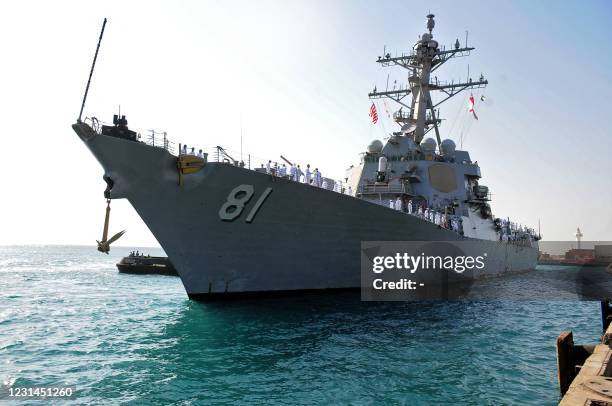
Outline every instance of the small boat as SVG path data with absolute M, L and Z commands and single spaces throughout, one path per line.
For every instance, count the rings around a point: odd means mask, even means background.
M 179 276 L 175 268 L 168 257 L 157 257 L 140 254 L 133 252 L 128 256 L 123 258 L 116 264 L 120 273 L 141 274 L 166 275 L 173 276 Z

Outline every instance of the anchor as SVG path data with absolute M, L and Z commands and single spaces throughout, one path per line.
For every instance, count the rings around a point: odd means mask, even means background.
M 110 205 L 111 199 L 107 199 L 107 205 L 104 224 L 102 240 L 100 241 L 96 240 L 98 245 L 97 250 L 108 255 L 110 250 L 110 245 L 121 237 L 127 230 L 123 230 L 117 233 L 108 240 L 107 241 L 108 233 L 109 222 L 110 212 Z

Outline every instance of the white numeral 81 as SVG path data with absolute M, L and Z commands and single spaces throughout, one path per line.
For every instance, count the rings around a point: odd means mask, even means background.
M 236 187 L 230 192 L 226 201 L 221 207 L 219 211 L 220 220 L 231 221 L 240 216 L 245 206 L 253 196 L 254 190 L 252 185 L 243 184 Z

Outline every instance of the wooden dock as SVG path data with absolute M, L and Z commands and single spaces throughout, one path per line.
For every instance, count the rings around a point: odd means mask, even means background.
M 594 406 L 612 406 L 612 323 L 612 309 L 609 301 L 602 302 L 602 320 L 604 328 L 604 333 L 599 344 L 591 345 L 574 345 L 572 331 L 563 332 L 557 339 L 557 351 L 558 375 L 561 394 L 563 397 L 560 403 L 561 406 L 589 405 Z

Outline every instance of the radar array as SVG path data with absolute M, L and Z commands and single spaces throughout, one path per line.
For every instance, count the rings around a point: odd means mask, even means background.
M 452 58 L 469 56 L 474 47 L 468 47 L 466 37 L 466 44 L 462 47 L 457 38 L 452 49 L 440 49 L 438 42 L 433 39 L 432 31 L 435 25 L 434 14 L 428 14 L 427 28 L 429 32 L 424 33 L 416 43 L 411 51 L 395 57 L 388 53 L 378 57 L 377 62 L 384 67 L 399 66 L 409 71 L 408 83 L 397 88 L 395 84 L 391 90 L 387 88 L 383 91 L 378 91 L 376 87 L 368 95 L 370 99 L 377 99 L 386 98 L 399 104 L 400 108 L 393 115 L 393 119 L 402 129 L 393 135 L 403 135 L 410 136 L 418 145 L 426 134 L 434 128 L 439 149 L 441 142 L 439 127 L 441 123 L 438 106 L 457 94 L 467 89 L 477 89 L 486 87 L 488 82 L 482 74 L 477 81 L 469 77 L 466 82 L 440 82 L 436 76 L 431 81 L 430 74 Z M 444 94 L 442 99 L 434 104 L 431 97 L 430 91 L 439 91 Z M 413 95 L 410 105 L 404 100 L 409 95 Z

